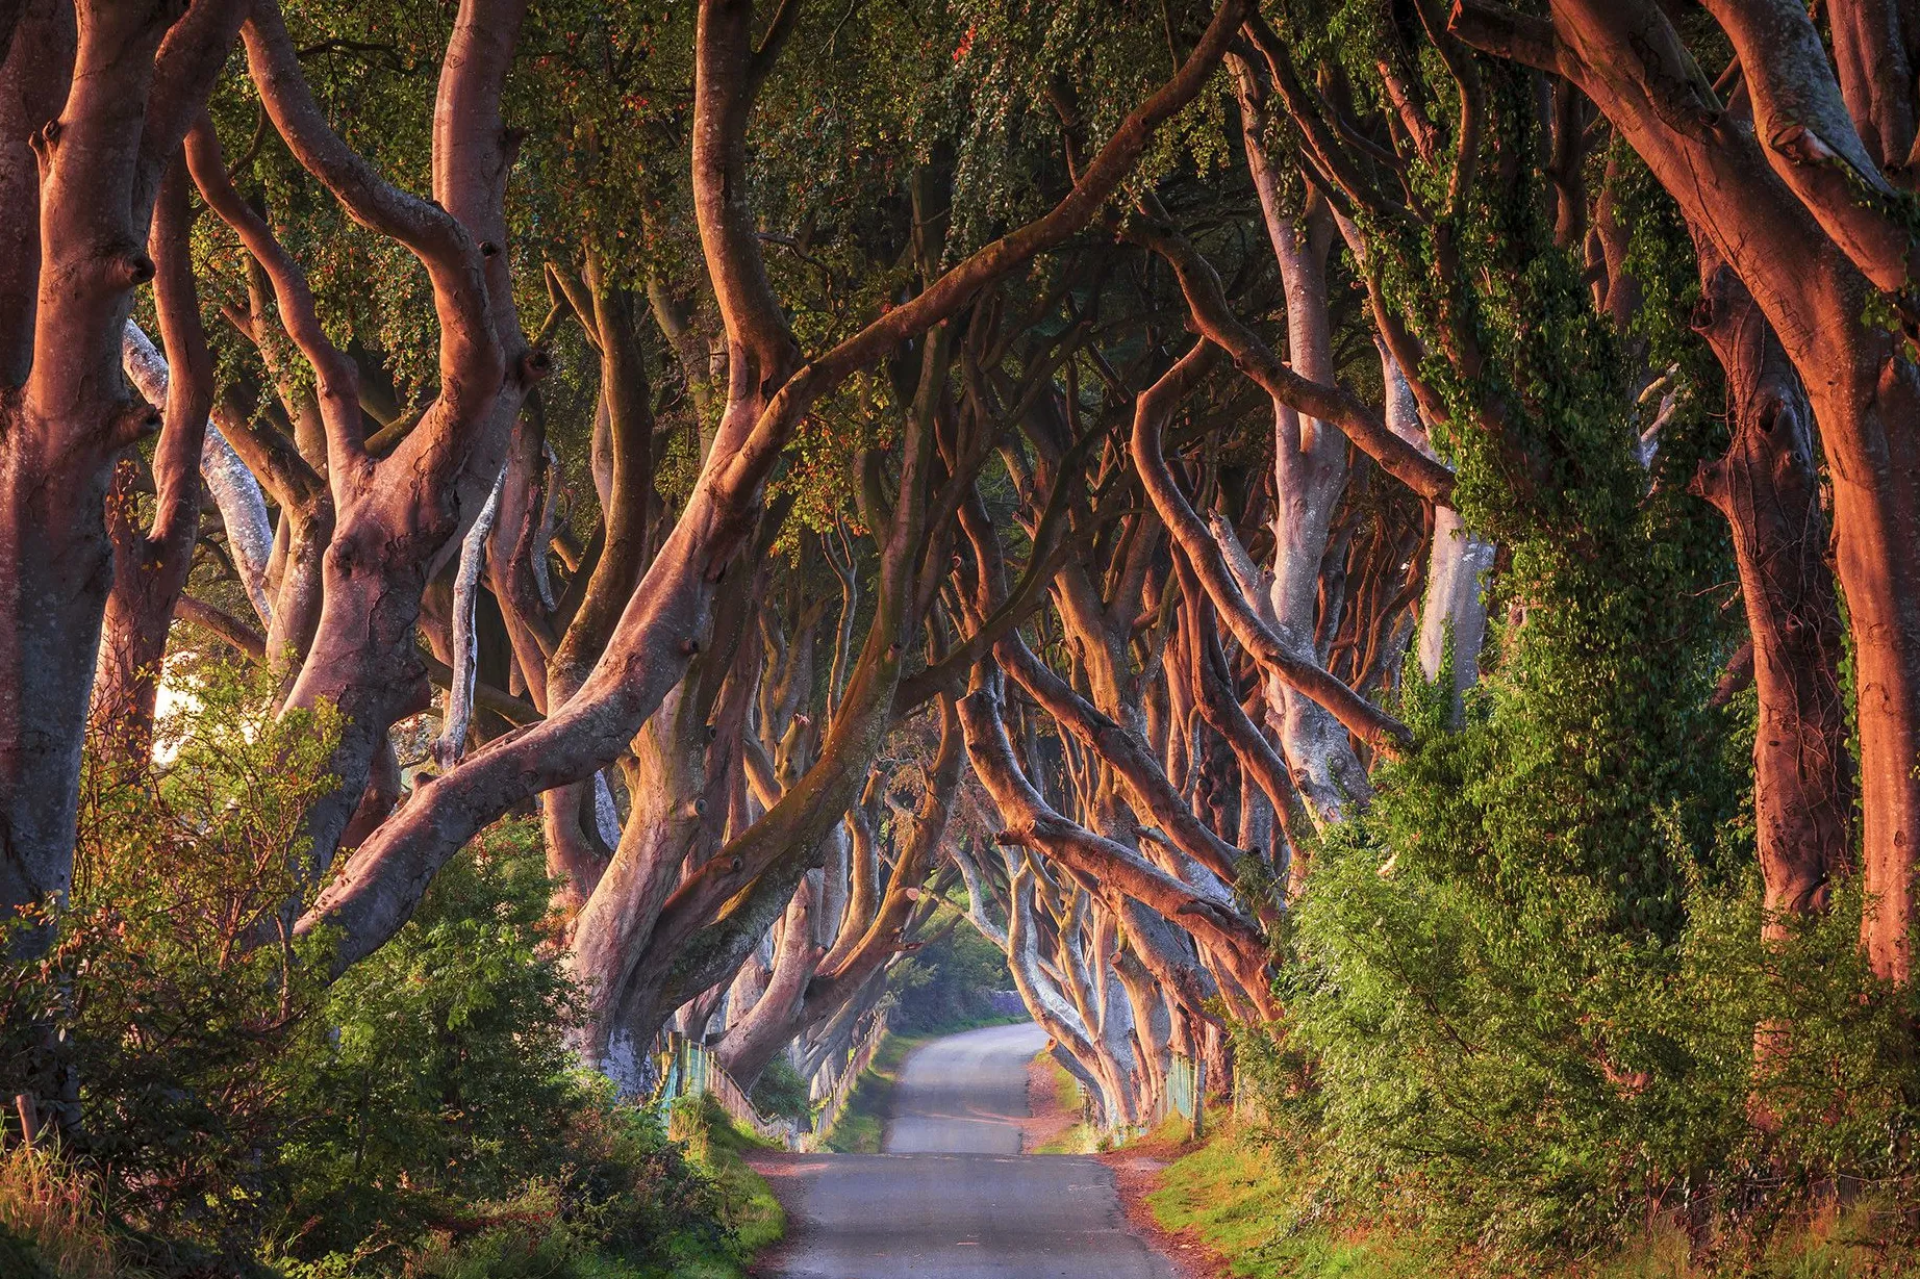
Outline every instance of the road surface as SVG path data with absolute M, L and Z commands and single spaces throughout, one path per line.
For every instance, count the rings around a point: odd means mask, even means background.
M 1110 1171 L 1091 1157 L 1020 1156 L 1021 1121 L 1026 1115 L 1027 1062 L 1046 1042 L 1046 1034 L 1030 1024 L 970 1032 L 929 1043 L 908 1059 L 894 1093 L 893 1111 L 880 1155 L 798 1155 L 772 1158 L 761 1166 L 789 1214 L 788 1242 L 770 1258 L 764 1273 L 784 1279 L 1174 1279 L 1175 1271 L 1127 1230 Z
M 1036 1025 L 1028 1023 L 963 1033 L 930 1043 L 909 1057 L 894 1090 L 892 1114 L 882 1144 L 887 1154 L 959 1154 L 1020 1155 L 1022 1148 L 1021 1120 L 1027 1117 L 1028 1062 L 1048 1043 L 1047 1034 Z

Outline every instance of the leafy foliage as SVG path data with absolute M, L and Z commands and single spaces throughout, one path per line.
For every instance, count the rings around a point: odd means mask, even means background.
M 75 1200 L 76 1222 L 94 1221 L 113 1253 L 168 1269 L 188 1256 L 245 1269 L 257 1258 L 304 1279 L 352 1275 L 659 1274 L 684 1257 L 729 1255 L 717 1194 L 651 1113 L 615 1102 L 606 1085 L 572 1070 L 566 1037 L 575 995 L 548 940 L 549 889 L 534 828 L 509 822 L 489 832 L 438 877 L 419 913 L 390 945 L 328 989 L 318 983 L 282 923 L 312 889 L 304 864 L 304 805 L 325 778 L 332 715 L 273 715 L 271 688 L 208 663 L 162 731 L 173 757 L 150 773 L 90 772 L 76 891 L 49 956 L 5 971 L 6 1048 L 13 1069 L 57 1035 L 79 1088 L 68 1173 L 50 1164 L 44 1185 L 99 1186 Z M 27 1186 L 19 1203 L 50 1201 Z M 47 1158 L 21 1146 L 10 1158 Z M 15 1222 L 44 1237 L 43 1222 Z
M 980 1024 L 997 1016 L 992 994 L 1011 985 L 1004 955 L 970 928 L 957 926 L 934 938 L 916 953 L 894 965 L 888 976 L 889 997 L 895 1001 L 889 1024 L 904 1033 L 925 1033 Z
M 1716 600 L 1731 575 L 1722 529 L 1683 492 L 1694 467 L 1721 444 L 1723 427 L 1704 409 L 1719 382 L 1697 339 L 1672 320 L 1692 291 L 1692 250 L 1670 207 L 1629 165 L 1620 190 L 1635 209 L 1634 276 L 1657 302 L 1635 334 L 1614 333 L 1592 309 L 1570 255 L 1554 245 L 1538 199 L 1505 197 L 1499 167 L 1484 170 L 1466 223 L 1450 228 L 1475 289 L 1449 294 L 1431 233 L 1414 234 L 1386 272 L 1394 298 L 1432 337 L 1462 316 L 1488 358 L 1477 380 L 1436 355 L 1425 370 L 1462 423 L 1497 403 L 1510 434 L 1455 428 L 1446 436 L 1468 525 L 1497 532 L 1506 554 L 1495 601 L 1505 609 L 1482 660 L 1489 673 L 1455 724 L 1449 694 L 1409 671 L 1400 697 L 1419 747 L 1376 776 L 1381 789 L 1368 810 L 1328 833 L 1292 929 L 1285 1041 L 1248 1038 L 1240 1057 L 1279 1124 L 1297 1125 L 1315 1151 L 1306 1203 L 1412 1227 L 1476 1249 L 1491 1270 L 1618 1246 L 1664 1215 L 1739 1252 L 1804 1193 L 1838 1178 L 1904 1186 L 1913 1173 L 1905 1138 L 1919 1081 L 1901 1049 L 1914 1011 L 1910 995 L 1876 986 L 1858 949 L 1858 895 L 1771 948 L 1761 941 L 1761 889 L 1751 846 L 1749 704 L 1721 711 L 1707 699 L 1730 644 Z M 1690 388 L 1648 472 L 1628 451 L 1640 428 L 1626 370 L 1650 351 Z M 1510 70 L 1491 67 L 1495 156 L 1536 154 L 1535 118 Z M 1516 439 L 1540 469 L 1517 474 L 1504 446 Z

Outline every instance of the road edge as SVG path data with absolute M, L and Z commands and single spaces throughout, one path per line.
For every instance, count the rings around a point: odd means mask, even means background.
M 1145 1245 L 1168 1262 L 1180 1279 L 1230 1279 L 1232 1272 L 1227 1258 L 1204 1240 L 1195 1228 L 1170 1229 L 1161 1224 L 1145 1197 L 1161 1188 L 1166 1168 L 1182 1156 L 1200 1148 L 1204 1143 L 1159 1142 L 1144 1140 L 1122 1149 L 1099 1152 L 1092 1157 L 1109 1169 L 1127 1226 Z

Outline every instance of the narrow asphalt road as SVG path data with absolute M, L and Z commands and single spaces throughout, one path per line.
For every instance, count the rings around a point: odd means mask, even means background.
M 1026 1117 L 1027 1062 L 1046 1043 L 1045 1033 L 1030 1024 L 969 1032 L 929 1043 L 908 1059 L 895 1092 L 882 1155 L 777 1155 L 759 1163 L 789 1215 L 788 1241 L 768 1260 L 762 1273 L 786 1279 L 1174 1279 L 1174 1271 L 1126 1228 L 1111 1172 L 1091 1157 L 1020 1156 L 1021 1119 Z

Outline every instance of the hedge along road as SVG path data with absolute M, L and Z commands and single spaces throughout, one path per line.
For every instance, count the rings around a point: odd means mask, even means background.
M 881 1155 L 773 1155 L 756 1161 L 789 1215 L 788 1241 L 763 1263 L 765 1274 L 792 1279 L 1174 1279 L 1175 1271 L 1127 1229 L 1110 1171 L 1091 1157 L 1021 1155 L 1021 1121 L 1027 1114 L 1027 1063 L 1048 1041 L 1038 1026 L 1026 1024 L 967 1032 L 928 1043 L 908 1058 L 893 1094 L 893 1108 Z

